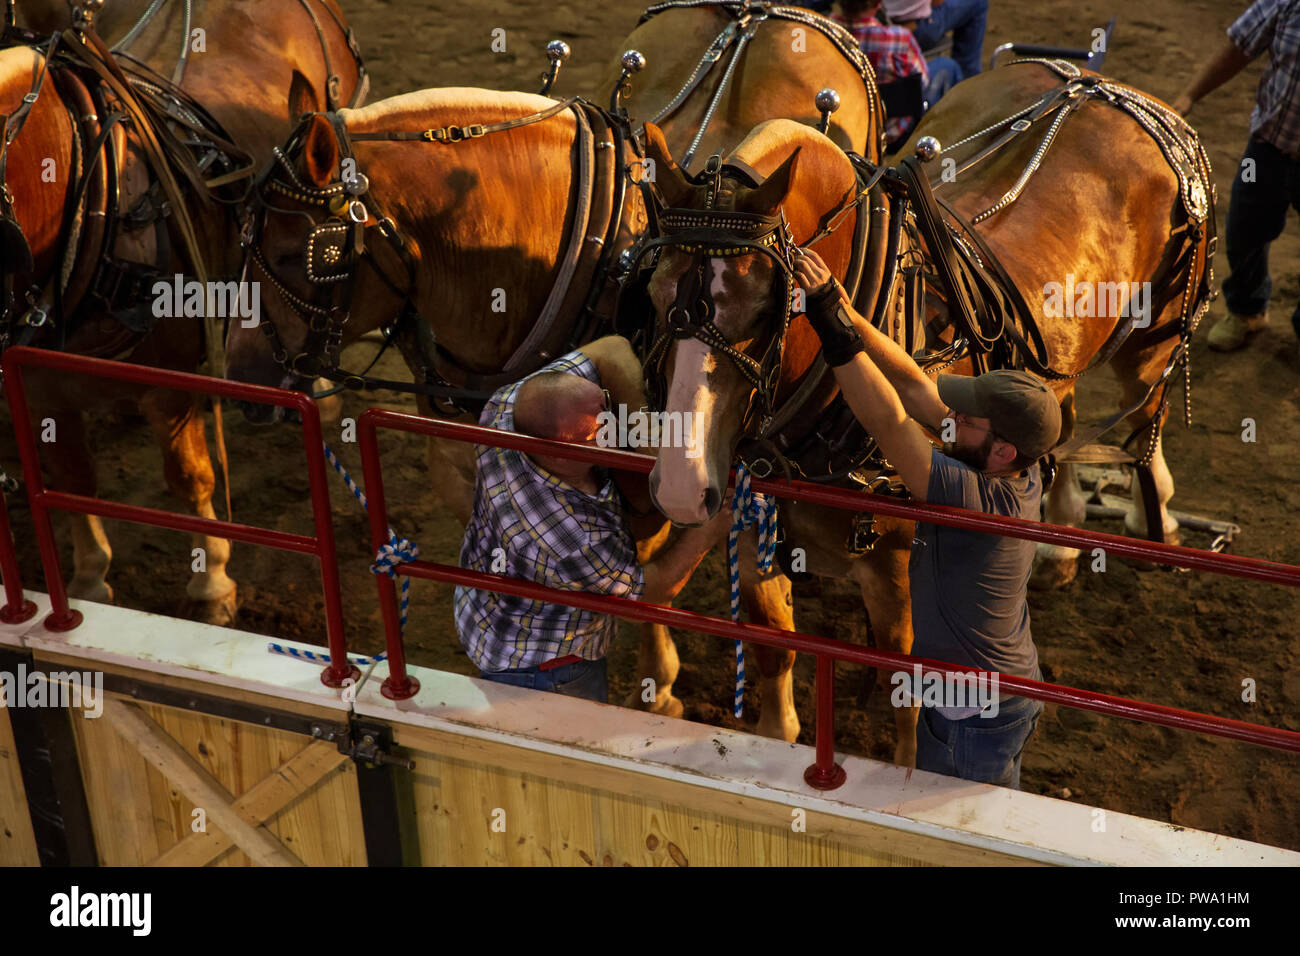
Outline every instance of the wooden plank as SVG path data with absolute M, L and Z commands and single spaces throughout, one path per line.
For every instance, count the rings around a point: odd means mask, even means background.
M 490 778 L 464 777 L 461 773 L 476 766 L 533 775 L 545 780 L 548 788 L 618 793 L 647 808 L 657 805 L 689 811 L 695 819 L 716 820 L 729 827 L 741 822 L 788 834 L 792 840 L 832 843 L 856 862 L 899 865 L 1043 865 L 1021 857 L 812 810 L 806 812 L 805 833 L 791 831 L 792 809 L 775 794 L 767 800 L 533 750 L 424 727 L 394 723 L 395 744 L 413 751 L 417 773 L 440 779 L 442 799 L 437 803 L 449 815 L 450 840 L 442 846 L 434 845 L 429 823 L 421 816 L 421 851 L 427 863 L 449 851 L 459 855 L 467 852 L 465 837 L 478 831 L 460 832 L 458 817 L 467 805 L 475 808 L 472 819 L 492 797 L 491 793 L 474 793 L 475 787 L 493 787 Z M 787 866 L 788 854 L 779 854 L 775 844 L 759 846 L 750 840 L 737 846 L 735 861 L 743 866 L 753 864 L 752 853 L 765 858 L 777 853 Z M 628 855 L 646 838 L 646 830 L 629 831 L 634 815 L 620 822 L 616 842 Z M 672 865 L 666 842 L 661 840 L 662 853 L 651 854 L 651 860 L 630 858 L 626 861 Z M 592 796 L 567 809 L 591 819 Z M 469 863 L 458 858 L 454 861 L 438 859 L 437 863 Z M 564 862 L 583 863 L 568 857 Z
M 229 834 L 238 846 L 260 865 L 298 866 L 302 863 L 289 852 L 265 828 L 252 826 L 239 817 L 230 806 L 234 799 L 230 792 L 174 740 L 166 735 L 134 705 L 125 703 L 113 697 L 105 697 L 104 715 L 119 735 L 134 746 L 142 757 L 167 777 L 197 806 L 203 807 L 209 818 Z
M 30 816 L 8 709 L 0 706 L 0 866 L 40 866 L 40 861 Z
M 321 741 L 313 741 L 233 802 L 230 807 L 241 819 L 254 826 L 262 824 L 280 812 L 287 804 L 308 791 L 348 759 L 332 745 Z M 192 833 L 153 861 L 150 865 L 173 866 L 204 866 L 235 845 L 229 835 L 217 828 L 203 833 Z
M 151 804 L 151 769 L 141 756 L 115 733 L 103 718 L 95 719 L 84 717 L 81 711 L 73 710 L 70 715 L 77 747 L 78 758 L 100 864 L 106 866 L 139 866 L 157 855 L 160 849 Z

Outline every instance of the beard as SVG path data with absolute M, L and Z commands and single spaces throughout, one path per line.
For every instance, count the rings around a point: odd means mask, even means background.
M 975 448 L 961 447 L 951 442 L 944 443 L 942 451 L 945 455 L 959 461 L 978 471 L 986 471 L 988 464 L 988 459 L 995 437 L 990 429 L 985 435 L 983 443 Z

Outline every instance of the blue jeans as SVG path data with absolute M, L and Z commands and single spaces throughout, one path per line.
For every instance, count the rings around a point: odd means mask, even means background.
M 964 78 L 960 65 L 950 57 L 943 56 L 929 60 L 927 64 L 930 76 L 930 80 L 925 90 L 925 98 L 927 105 L 927 109 L 933 107 L 951 87 Z
M 976 715 L 957 721 L 948 720 L 931 707 L 922 707 L 917 726 L 917 768 L 973 781 L 1018 789 L 1022 753 L 1044 707 L 1043 702 L 1027 698 L 1011 698 L 1000 702 L 997 716 L 990 718 Z
M 537 666 L 515 670 L 496 672 L 481 672 L 481 678 L 501 683 L 606 703 L 608 702 L 607 661 L 603 658 L 597 661 L 584 660 L 542 672 Z
M 1289 158 L 1270 143 L 1251 138 L 1233 181 L 1225 228 L 1226 250 L 1230 271 L 1222 286 L 1227 308 L 1238 315 L 1255 315 L 1263 312 L 1268 304 L 1272 289 L 1268 259 L 1270 244 L 1284 232 L 1289 207 L 1300 209 L 1300 160 Z M 1292 323 L 1300 337 L 1300 303 L 1292 314 Z M 1247 182 L 1244 164 L 1251 159 L 1253 168 Z
M 941 5 L 933 8 L 931 17 L 918 23 L 915 30 L 915 38 L 923 50 L 933 47 L 949 32 L 953 33 L 952 55 L 961 68 L 963 79 L 981 73 L 981 62 L 989 0 L 946 0 Z

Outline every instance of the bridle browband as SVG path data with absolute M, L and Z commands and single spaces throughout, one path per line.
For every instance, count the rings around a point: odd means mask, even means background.
M 666 246 L 691 255 L 691 262 L 678 284 L 676 297 L 666 316 L 666 327 L 651 343 L 644 364 L 647 397 L 653 409 L 663 409 L 667 397 L 667 356 L 675 341 L 693 338 L 729 358 L 754 391 L 742 430 L 748 433 L 757 421 L 756 439 L 766 438 L 773 420 L 786 336 L 795 311 L 795 255 L 799 247 L 781 208 L 771 215 L 716 209 L 724 171 L 757 186 L 749 169 L 722 163 L 720 154 L 714 154 L 698 176 L 686 176 L 688 183 L 706 188 L 705 209 L 671 208 L 660 210 L 658 235 L 642 242 L 631 258 L 633 271 L 641 258 Z M 709 285 L 709 259 L 766 255 L 783 278 L 783 296 L 772 301 L 779 309 L 780 321 L 759 359 L 736 347 L 715 324 L 715 309 Z M 859 205 L 876 183 L 878 176 L 858 189 L 827 218 L 827 224 L 803 245 L 811 245 L 835 231 L 844 222 L 849 211 Z

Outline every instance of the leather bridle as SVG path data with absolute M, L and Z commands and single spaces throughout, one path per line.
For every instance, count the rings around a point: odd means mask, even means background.
M 658 235 L 644 240 L 630 257 L 633 272 L 641 258 L 666 246 L 691 255 L 691 261 L 678 283 L 675 300 L 667 311 L 665 327 L 653 341 L 644 361 L 645 386 L 651 407 L 662 410 L 667 396 L 667 356 L 675 341 L 693 338 L 728 357 L 754 391 L 741 429 L 759 439 L 767 437 L 774 418 L 785 341 L 795 310 L 795 257 L 799 247 L 781 208 L 773 216 L 716 209 L 724 169 L 751 180 L 750 171 L 723 165 L 719 154 L 713 155 L 700 175 L 686 179 L 694 185 L 706 187 L 705 209 L 667 208 L 658 213 Z M 758 359 L 735 346 L 714 322 L 716 311 L 710 290 L 710 259 L 766 255 L 782 278 L 782 295 L 773 297 L 778 319 L 770 338 Z M 846 220 L 846 212 L 860 204 L 875 184 L 875 178 L 856 192 L 829 217 L 827 225 L 804 244 L 809 246 L 833 232 Z

